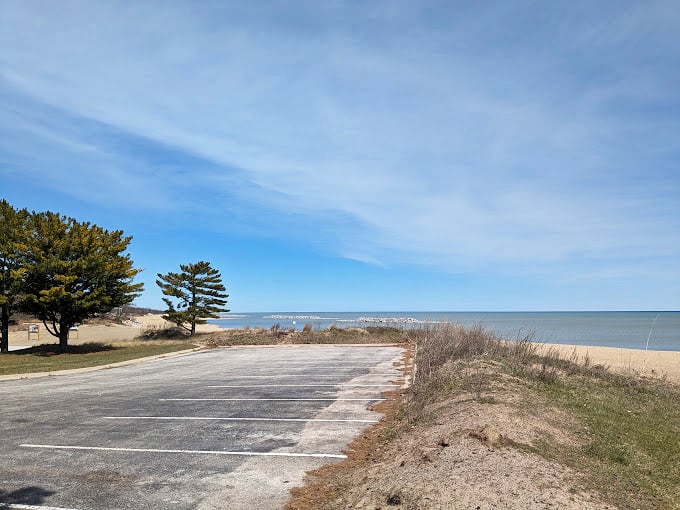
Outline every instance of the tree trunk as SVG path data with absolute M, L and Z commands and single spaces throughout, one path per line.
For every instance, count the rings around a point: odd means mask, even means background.
M 59 352 L 66 352 L 68 347 L 69 326 L 60 323 L 58 339 L 59 337 Z
M 1 311 L 0 314 L 0 327 L 1 331 L 0 346 L 0 352 L 4 353 L 8 352 L 8 339 L 9 317 L 9 303 L 4 305 L 0 306 Z
M 196 327 L 196 323 L 192 321 L 191 326 L 190 336 L 194 336 L 195 335 Z

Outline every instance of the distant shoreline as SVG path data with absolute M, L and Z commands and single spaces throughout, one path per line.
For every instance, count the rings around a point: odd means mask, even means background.
M 445 323 L 457 323 L 469 326 L 480 325 L 505 337 L 512 338 L 532 334 L 535 341 L 555 344 L 582 345 L 667 351 L 680 351 L 680 312 L 635 311 L 581 312 L 417 312 L 413 311 L 395 312 L 364 311 L 354 312 L 285 311 L 245 312 L 226 314 L 223 319 L 209 321 L 225 329 L 261 328 L 268 329 L 277 324 L 283 329 L 300 328 L 307 323 L 315 329 L 325 329 L 334 325 L 338 327 L 366 327 L 370 326 L 408 328 Z
M 536 341 L 544 348 L 556 348 L 564 358 L 568 358 L 574 354 L 582 358 L 587 355 L 593 364 L 603 364 L 620 371 L 632 370 L 644 375 L 659 376 L 667 376 L 668 380 L 680 384 L 680 348 L 676 350 L 664 350 L 623 347 L 557 343 Z M 147 328 L 160 328 L 170 325 L 158 314 L 147 314 L 133 317 L 124 324 L 100 325 L 83 325 L 79 327 L 78 334 L 69 339 L 70 343 L 125 341 L 132 340 Z M 34 337 L 28 342 L 26 331 L 18 331 L 10 333 L 10 346 L 28 346 L 40 343 L 53 343 L 57 340 L 45 332 L 42 326 L 39 341 Z M 215 323 L 197 326 L 198 331 L 203 333 L 218 332 L 223 329 Z M 300 330 L 303 324 L 298 324 Z

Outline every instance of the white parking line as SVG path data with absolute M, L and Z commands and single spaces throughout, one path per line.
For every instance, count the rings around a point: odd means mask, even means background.
M 335 375 L 321 374 L 276 374 L 274 375 L 239 375 L 227 376 L 230 378 L 237 379 L 260 378 L 335 378 L 350 374 L 339 374 Z M 368 373 L 360 376 L 362 377 L 377 376 L 384 377 L 393 377 L 401 375 L 397 373 Z
M 324 358 L 320 358 L 315 360 L 279 359 L 276 361 L 285 364 L 316 364 L 349 365 L 363 368 L 366 367 L 374 367 L 379 364 L 391 360 L 386 360 L 382 362 L 368 362 L 364 360 L 360 361 L 352 360 L 331 360 Z M 257 365 L 253 362 L 251 367 L 264 366 L 268 367 L 271 365 Z
M 210 385 L 205 388 L 244 388 L 267 387 L 336 387 L 340 386 L 345 387 L 365 387 L 369 388 L 382 387 L 394 387 L 399 385 L 393 383 L 385 384 L 352 384 L 338 383 L 336 384 L 269 384 L 247 385 Z
M 377 420 L 347 419 L 319 419 L 297 418 L 279 418 L 257 417 L 204 417 L 182 416 L 178 417 L 170 416 L 106 416 L 102 419 L 119 420 L 163 420 L 208 421 L 212 420 L 217 421 L 263 421 L 286 422 L 318 422 L 361 423 L 377 423 Z
M 26 444 L 20 444 L 19 447 L 46 449 L 81 450 L 127 452 L 158 453 L 206 454 L 217 455 L 240 456 L 258 456 L 281 457 L 331 458 L 344 459 L 348 457 L 345 455 L 339 454 L 317 453 L 299 453 L 277 452 L 259 452 L 237 451 L 203 450 L 158 449 L 130 448 L 106 447 L 63 445 Z M 48 507 L 36 507 L 39 508 L 50 508 Z M 59 509 L 63 510 L 69 509 Z
M 35 505 L 20 504 L 8 503 L 4 503 L 0 502 L 0 509 L 3 510 L 7 509 L 8 510 L 78 510 L 68 508 L 47 506 Z
M 158 401 L 365 401 L 369 402 L 386 400 L 382 398 L 162 398 Z

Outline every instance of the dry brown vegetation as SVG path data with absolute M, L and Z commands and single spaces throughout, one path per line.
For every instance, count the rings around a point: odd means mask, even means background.
M 483 329 L 448 325 L 409 332 L 410 339 L 417 348 L 414 383 L 408 392 L 383 405 L 384 420 L 348 447 L 349 460 L 308 474 L 306 487 L 294 490 L 288 509 L 317 508 L 387 508 L 430 509 L 508 508 L 525 509 L 559 508 L 574 509 L 588 508 L 673 509 L 680 506 L 680 389 L 663 381 L 616 374 L 585 359 L 562 359 L 554 349 L 538 347 L 528 336 L 508 343 Z
M 402 329 L 385 327 L 351 328 L 330 328 L 323 330 L 314 330 L 306 325 L 302 331 L 285 330 L 275 325 L 268 329 L 260 328 L 237 330 L 225 330 L 213 333 L 202 335 L 201 340 L 208 346 L 216 347 L 242 345 L 297 344 L 365 344 L 388 343 L 407 343 L 411 337 L 409 332 Z

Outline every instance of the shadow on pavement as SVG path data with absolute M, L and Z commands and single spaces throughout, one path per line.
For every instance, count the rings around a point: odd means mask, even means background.
M 43 503 L 46 497 L 53 495 L 55 493 L 41 487 L 31 486 L 8 492 L 0 490 L 0 509 L 10 508 L 11 503 L 12 504 L 37 505 Z

